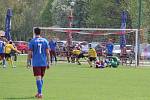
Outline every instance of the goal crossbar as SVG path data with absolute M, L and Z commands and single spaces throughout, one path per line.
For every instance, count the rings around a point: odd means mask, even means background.
M 127 31 L 136 31 L 139 29 L 122 29 L 108 28 L 61 28 L 47 27 L 39 27 L 37 28 L 43 29 L 56 30 L 77 30 L 88 31 L 86 30 L 93 31 L 99 31 L 97 30 L 102 31 L 124 31 L 122 30 Z M 34 28 L 36 28 L 35 26 Z

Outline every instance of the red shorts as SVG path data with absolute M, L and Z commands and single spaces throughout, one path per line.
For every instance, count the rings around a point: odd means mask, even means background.
M 4 53 L 0 53 L 0 60 L 3 60 L 5 56 L 5 54 Z
M 56 56 L 56 52 L 54 50 L 50 50 L 50 54 L 51 58 L 53 55 L 55 57 Z
M 34 76 L 42 76 L 43 77 L 45 73 L 46 67 L 33 67 L 33 70 Z

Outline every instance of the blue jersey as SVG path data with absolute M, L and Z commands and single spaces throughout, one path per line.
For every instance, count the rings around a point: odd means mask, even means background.
M 56 45 L 57 45 L 55 41 L 51 40 L 49 43 L 50 49 L 54 51 L 56 50 Z
M 4 42 L 0 40 L 0 53 L 4 53 L 4 46 L 5 48 Z
M 30 42 L 29 45 L 29 49 L 32 50 L 32 66 L 35 67 L 46 67 L 47 65 L 47 58 L 46 49 L 50 48 L 49 47 L 48 45 L 48 41 L 44 38 L 40 38 L 36 37 L 37 38 L 33 38 Z
M 113 43 L 109 43 L 106 45 L 106 49 L 107 53 L 106 51 L 107 54 L 112 54 L 113 52 L 113 47 L 114 47 Z

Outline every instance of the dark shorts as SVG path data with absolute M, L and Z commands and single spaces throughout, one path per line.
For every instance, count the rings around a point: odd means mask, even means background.
M 68 51 L 67 53 L 66 51 L 66 56 L 69 57 L 71 57 L 72 53 Z
M 113 54 L 107 54 L 107 56 L 113 56 Z
M 0 57 L 1 61 L 5 56 L 5 53 L 0 53 Z
M 44 77 L 45 72 L 46 68 L 47 67 L 33 67 L 33 72 L 34 76 L 40 76 Z
M 92 63 L 92 61 L 96 61 L 96 57 L 89 57 L 89 59 Z
M 103 56 L 102 52 L 97 52 L 97 56 Z
M 77 57 L 78 58 L 84 58 L 84 56 L 85 58 L 84 53 L 80 53 Z
M 55 58 L 56 54 L 56 51 L 52 50 L 50 50 L 50 54 L 51 58 L 53 55 Z
M 11 54 L 7 54 L 6 52 L 5 56 L 6 60 L 8 58 L 11 58 Z
M 119 57 L 124 58 L 125 58 L 129 55 L 126 54 L 123 54 Z

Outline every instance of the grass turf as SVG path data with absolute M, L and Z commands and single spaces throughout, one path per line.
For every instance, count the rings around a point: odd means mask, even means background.
M 129 68 L 121 67 L 116 69 L 112 68 L 100 69 L 89 68 L 88 65 L 84 64 L 80 66 L 75 64 L 60 63 L 55 66 L 52 66 L 48 71 L 47 69 L 46 74 L 44 79 L 43 96 L 44 96 L 43 100 L 150 100 L 150 69 L 148 68 Z M 16 62 L 17 68 L 13 68 L 9 67 L 5 69 L 4 68 L 0 68 L 0 99 L 9 100 L 31 100 L 35 99 L 34 96 L 36 92 L 36 87 L 35 80 L 32 74 L 31 70 L 25 68 L 26 63 L 25 62 L 25 58 L 27 57 L 19 57 L 17 64 Z

